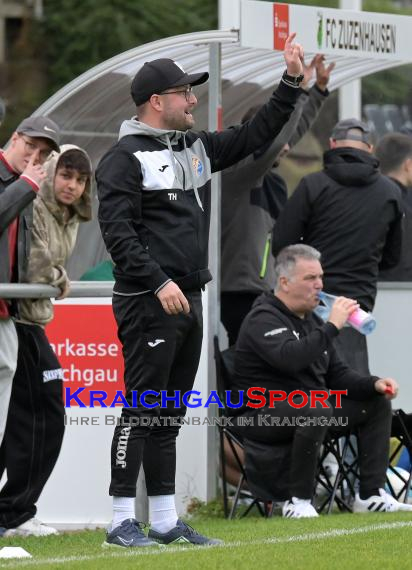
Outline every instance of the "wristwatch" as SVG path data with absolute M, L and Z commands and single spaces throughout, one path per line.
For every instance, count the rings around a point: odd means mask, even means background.
M 298 76 L 292 76 L 287 73 L 287 71 L 285 71 L 282 76 L 282 80 L 287 84 L 293 87 L 299 87 L 304 78 L 304 75 L 302 74 Z

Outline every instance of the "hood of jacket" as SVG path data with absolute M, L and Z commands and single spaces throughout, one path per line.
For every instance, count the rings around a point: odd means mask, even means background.
M 185 132 L 181 131 L 162 129 L 152 127 L 142 122 L 138 121 L 137 117 L 133 117 L 132 119 L 123 121 L 120 128 L 119 135 L 119 140 L 124 137 L 130 135 L 141 135 L 151 137 L 156 139 L 163 144 L 168 145 L 167 141 L 169 140 L 171 144 L 177 143 L 184 136 Z
M 192 182 L 195 196 L 197 203 L 203 212 L 203 206 L 200 199 L 196 180 L 191 165 L 191 159 L 187 151 L 186 143 L 185 132 L 181 131 L 155 128 L 137 120 L 137 116 L 129 120 L 127 120 L 122 123 L 119 133 L 119 140 L 124 137 L 130 135 L 140 135 L 153 138 L 168 148 L 171 158 L 171 162 L 176 178 L 178 178 L 178 175 L 176 171 L 176 163 L 173 152 L 172 145 L 177 143 L 182 139 L 187 161 L 187 169 L 186 171 Z
M 46 172 L 46 177 L 42 183 L 37 197 L 42 200 L 49 211 L 56 218 L 59 223 L 64 224 L 64 212 L 67 207 L 57 202 L 55 198 L 54 187 L 54 180 L 58 161 L 63 154 L 68 151 L 74 149 L 78 150 L 86 156 L 92 170 L 90 160 L 86 152 L 82 149 L 75 145 L 68 144 L 60 146 L 60 153 L 53 151 L 47 160 L 44 164 L 44 168 Z M 68 223 L 81 222 L 85 222 L 91 220 L 92 216 L 91 197 L 91 176 L 86 184 L 85 190 L 79 200 L 70 207 L 73 213 Z
M 370 153 L 349 147 L 342 147 L 329 150 L 324 153 L 324 170 L 327 175 L 339 184 L 343 186 L 363 186 L 370 185 L 376 181 L 380 175 L 378 159 Z

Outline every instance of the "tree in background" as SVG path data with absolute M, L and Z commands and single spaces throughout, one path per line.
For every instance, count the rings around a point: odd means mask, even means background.
M 45 18 L 43 24 L 44 37 L 48 38 L 47 47 L 48 71 L 50 75 L 49 86 L 50 93 L 55 91 L 83 72 L 115 55 L 140 45 L 162 38 L 197 31 L 215 29 L 217 25 L 217 0 L 182 0 L 175 2 L 167 0 L 91 0 L 44 0 Z
M 164 0 L 43 0 L 43 17 L 41 21 L 34 21 L 29 14 L 25 17 L 19 34 L 10 51 L 10 59 L 0 74 L 4 76 L 0 86 L 2 95 L 7 102 L 7 112 L 5 120 L 0 128 L 0 143 L 6 141 L 22 118 L 30 114 L 46 99 L 60 88 L 88 69 L 124 51 L 161 38 L 197 31 L 215 29 L 217 25 L 217 0 L 180 0 L 176 2 Z
M 44 14 L 42 21 L 35 21 L 27 14 L 15 43 L 12 47 L 10 60 L 0 71 L 0 94 L 7 102 L 6 118 L 0 129 L 0 142 L 5 142 L 20 119 L 31 113 L 46 99 L 60 88 L 85 71 L 119 53 L 157 39 L 195 31 L 217 29 L 217 0 L 180 0 L 176 2 L 163 0 L 43 0 Z M 362 80 L 362 103 L 386 103 L 401 104 L 410 103 L 412 88 L 412 66 L 403 66 L 368 76 Z M 374 11 L 412 15 L 412 8 L 400 8 L 397 0 L 363 0 L 364 11 Z M 333 122 L 336 115 L 336 97 L 331 97 L 314 129 L 320 138 L 326 112 Z M 290 3 L 338 8 L 340 0 L 293 0 Z

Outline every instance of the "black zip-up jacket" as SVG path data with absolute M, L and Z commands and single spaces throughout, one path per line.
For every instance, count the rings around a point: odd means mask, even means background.
M 396 265 L 401 255 L 403 213 L 400 191 L 393 181 L 379 173 L 379 161 L 368 152 L 346 147 L 327 151 L 324 155 L 324 170 L 307 176 L 303 178 L 278 219 L 273 231 L 272 248 L 274 256 L 285 246 L 301 242 L 312 246 L 321 252 L 324 275 L 324 290 L 335 295 L 341 295 L 356 299 L 365 310 L 372 311 L 374 304 L 379 270 Z
M 125 121 L 121 128 L 119 140 L 102 159 L 97 169 L 96 176 L 99 201 L 99 221 L 104 241 L 115 264 L 115 293 L 126 294 L 155 293 L 171 279 L 183 290 L 201 289 L 212 278 L 208 268 L 208 239 L 210 220 L 210 186 L 211 174 L 230 166 L 273 139 L 289 118 L 300 91 L 281 82 L 268 103 L 247 123 L 218 132 L 181 132 L 156 129 L 135 120 Z
M 16 282 L 25 273 L 30 247 L 30 235 L 33 221 L 32 208 L 32 202 L 36 197 L 36 193 L 27 181 L 9 171 L 2 160 L 0 160 L 0 283 L 10 283 L 9 264 L 8 226 L 18 215 L 19 219 L 17 246 L 17 275 L 14 276 Z
M 412 188 L 405 187 L 402 183 L 392 178 L 390 179 L 400 188 L 402 204 L 405 216 L 403 222 L 403 234 L 401 255 L 399 263 L 396 266 L 381 270 L 379 274 L 379 281 L 393 281 L 412 282 L 412 203 Z
M 301 390 L 309 394 L 310 390 L 329 389 L 348 390 L 348 397 L 355 400 L 364 400 L 376 393 L 374 386 L 377 376 L 363 376 L 346 366 L 338 357 L 333 345 L 333 340 L 338 334 L 338 329 L 331 323 L 325 323 L 312 312 L 302 319 L 292 312 L 272 293 L 263 293 L 255 302 L 253 308 L 243 322 L 236 345 L 235 360 L 234 390 L 245 390 L 244 406 L 233 413 L 239 413 L 245 410 L 247 401 L 246 392 L 250 387 L 261 387 L 266 389 L 265 396 L 269 404 L 268 390 L 283 390 L 288 394 L 295 390 Z M 231 401 L 236 404 L 237 398 L 234 394 Z

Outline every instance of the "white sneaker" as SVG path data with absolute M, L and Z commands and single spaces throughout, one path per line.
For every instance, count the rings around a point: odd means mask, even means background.
M 290 498 L 292 499 L 285 502 L 282 508 L 282 513 L 283 517 L 290 518 L 310 518 L 319 516 L 316 510 L 312 505 L 310 500 L 306 500 L 294 497 Z
M 412 511 L 412 505 L 399 502 L 391 495 L 387 493 L 384 489 L 379 489 L 379 495 L 375 495 L 363 500 L 362 500 L 357 492 L 353 505 L 353 513 L 381 512 Z
M 36 518 L 32 518 L 15 528 L 7 529 L 3 535 L 4 537 L 19 536 L 44 536 L 55 535 L 59 532 L 54 528 L 43 523 Z

